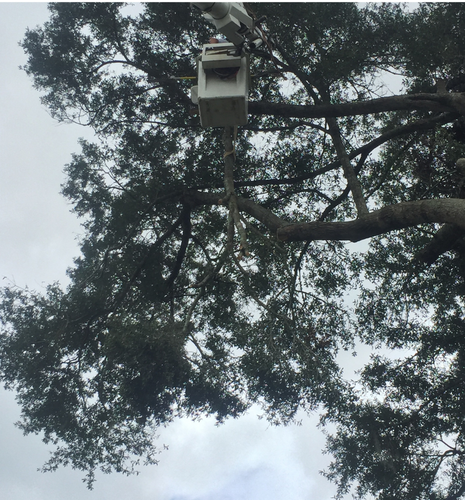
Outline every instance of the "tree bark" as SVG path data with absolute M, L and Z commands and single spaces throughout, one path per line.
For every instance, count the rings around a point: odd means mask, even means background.
M 279 241 L 347 240 L 354 242 L 391 231 L 426 223 L 432 223 L 453 224 L 458 228 L 465 231 L 465 199 L 452 198 L 423 200 L 404 202 L 379 209 L 355 220 L 344 222 L 326 222 L 318 221 L 303 223 L 291 223 L 277 216 L 267 209 L 247 198 L 237 197 L 237 204 L 240 211 L 246 213 L 265 226 L 272 232 L 276 233 Z M 217 205 L 222 196 L 218 194 L 208 193 L 191 190 L 185 193 L 183 199 L 193 207 L 204 205 Z
M 322 222 L 318 221 L 307 223 L 301 223 L 284 226 L 277 230 L 277 236 L 280 241 L 343 240 L 355 242 L 374 236 L 396 230 L 414 226 L 424 223 L 452 223 L 465 230 L 465 199 L 436 199 L 434 200 L 423 200 L 401 203 L 380 209 L 353 221 L 343 222 Z
M 352 102 L 340 104 L 306 105 L 279 104 L 263 102 L 249 102 L 248 107 L 250 114 L 302 118 L 321 118 L 362 115 L 391 111 L 406 110 L 419 110 L 439 112 L 457 112 L 465 115 L 465 93 L 432 94 L 424 93 L 386 97 L 367 101 Z
M 421 250 L 417 255 L 417 259 L 429 265 L 433 264 L 442 254 L 452 249 L 457 242 L 465 237 L 465 230 L 452 224 L 445 224 L 433 237 L 429 244 Z
M 417 256 L 417 259 L 429 265 L 435 262 L 438 257 L 449 250 L 453 249 L 456 244 L 465 237 L 465 231 L 456 225 L 454 224 L 445 224 L 434 236 L 427 246 L 420 251 Z M 457 188 L 456 192 L 458 197 L 465 200 L 465 192 L 464 188 L 465 184 L 465 159 L 463 158 L 458 159 L 456 164 L 457 170 Z
M 236 197 L 237 204 L 239 210 L 246 213 L 264 225 L 269 230 L 275 233 L 280 228 L 290 223 L 279 217 L 269 210 L 249 199 L 237 196 Z M 189 203 L 192 208 L 204 205 L 219 205 L 223 204 L 223 199 L 225 198 L 225 194 L 217 194 L 192 190 L 188 190 L 182 195 L 182 199 L 185 203 Z

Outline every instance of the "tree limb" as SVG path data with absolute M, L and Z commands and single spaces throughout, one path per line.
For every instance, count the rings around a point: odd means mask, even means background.
M 344 146 L 341 135 L 339 126 L 335 117 L 329 117 L 327 121 L 329 129 L 337 154 L 339 160 L 343 168 L 344 174 L 347 180 L 357 211 L 359 218 L 367 214 L 368 210 L 359 180 L 350 162 L 350 159 Z
M 427 130 L 443 124 L 452 122 L 460 116 L 456 113 L 445 113 L 429 118 L 423 119 L 395 128 L 384 133 L 371 141 L 348 153 L 348 158 L 351 160 L 362 154 L 367 155 L 375 149 L 391 139 L 396 137 L 413 133 L 422 130 Z M 338 168 L 340 164 L 339 160 L 336 160 L 319 169 L 307 173 L 298 177 L 274 179 L 260 179 L 254 180 L 234 181 L 234 187 L 246 187 L 272 185 L 290 185 L 312 179 L 322 174 Z M 216 184 L 214 185 L 196 186 L 191 189 L 198 189 L 221 188 L 223 184 Z
M 417 254 L 416 258 L 428 265 L 433 264 L 439 257 L 441 255 L 449 250 L 451 250 L 456 242 L 465 236 L 465 231 L 459 227 L 453 224 L 445 224 L 433 237 L 431 241 Z
M 417 259 L 429 265 L 433 264 L 437 259 L 441 255 L 449 250 L 453 249 L 456 244 L 465 237 L 465 231 L 455 224 L 445 224 L 434 236 L 430 242 L 417 254 L 416 259 Z M 462 158 L 457 161 L 456 165 L 458 174 L 457 185 L 457 193 L 460 198 L 465 198 L 465 194 L 462 188 L 465 183 L 465 159 Z
M 278 241 L 346 240 L 351 241 L 358 241 L 387 232 L 426 223 L 452 223 L 465 231 L 465 200 L 453 198 L 411 201 L 385 207 L 381 209 L 370 213 L 356 220 L 344 222 L 327 222 L 317 221 L 306 223 L 291 223 L 279 217 L 262 206 L 247 198 L 237 197 L 238 208 L 266 226 L 272 232 L 276 232 Z M 190 203 L 192 207 L 206 205 L 218 205 L 221 198 L 221 194 L 199 192 L 191 190 L 185 193 L 184 199 Z
M 307 223 L 291 224 L 277 228 L 277 236 L 279 241 L 342 240 L 348 240 L 354 242 L 391 231 L 426 223 L 453 223 L 465 230 L 465 199 L 447 199 L 421 200 L 401 203 L 383 208 L 368 214 L 354 221 L 342 222 L 324 222 L 318 221 Z
M 248 107 L 249 113 L 253 115 L 266 115 L 301 118 L 323 118 L 371 114 L 383 112 L 405 110 L 414 111 L 418 110 L 440 112 L 453 112 L 465 115 L 465 93 L 436 94 L 426 93 L 424 94 L 415 94 L 386 97 L 365 101 L 359 101 L 339 104 L 307 105 L 296 105 L 280 103 L 258 102 L 249 102 Z
M 445 498 L 445 500 L 459 500 L 465 492 L 465 482 L 462 482 L 461 486 L 460 487 L 455 493 L 451 493 L 450 495 Z
M 378 137 L 349 154 L 349 157 L 352 158 L 363 152 L 369 152 L 373 150 L 388 141 L 396 137 L 434 128 L 439 125 L 443 125 L 452 122 L 460 116 L 458 113 L 441 113 L 440 115 L 418 120 L 396 128 L 389 130 Z

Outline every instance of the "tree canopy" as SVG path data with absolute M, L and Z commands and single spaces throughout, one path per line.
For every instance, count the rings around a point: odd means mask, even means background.
M 308 3 L 248 4 L 251 13 L 268 16 L 262 27 L 267 42 L 250 56 L 252 83 L 249 99 L 249 122 L 235 133 L 228 129 L 202 129 L 189 93 L 196 74 L 195 59 L 214 29 L 187 4 L 147 3 L 136 9 L 120 3 L 51 3 L 49 22 L 27 32 L 21 44 L 29 57 L 25 68 L 54 118 L 94 128 L 96 143 L 82 141 L 68 166 L 62 191 L 83 223 L 81 253 L 68 271 L 70 282 L 66 289 L 55 283 L 42 292 L 10 286 L 1 290 L 0 376 L 6 387 L 17 391 L 24 433 L 40 433 L 56 448 L 44 471 L 68 464 L 85 472 L 90 487 L 98 470 L 131 473 L 140 461 L 155 462 L 154 429 L 180 416 L 216 415 L 218 421 L 242 415 L 253 404 L 261 404 L 265 416 L 275 423 L 291 422 L 299 409 L 319 412 L 328 430 L 327 451 L 335 457 L 325 475 L 337 484 L 340 497 L 352 490 L 359 498 L 453 500 L 465 497 L 465 120 L 465 6 L 461 3 L 422 3 L 414 11 L 398 4 Z M 372 345 L 374 353 L 355 379 L 340 366 L 340 353 Z

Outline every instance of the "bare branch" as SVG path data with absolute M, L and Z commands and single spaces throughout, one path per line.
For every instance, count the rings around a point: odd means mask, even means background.
M 417 254 L 416 259 L 429 265 L 433 264 L 438 258 L 442 254 L 452 249 L 459 240 L 465 237 L 465 231 L 453 224 L 445 224 L 433 237 L 433 239 Z
M 336 118 L 330 117 L 327 121 L 329 129 L 337 154 L 339 160 L 341 164 L 355 203 L 359 217 L 361 217 L 368 213 L 368 210 L 365 199 L 363 194 L 361 185 L 355 172 L 350 162 L 350 159 L 344 146 L 342 140 L 339 127 Z
M 307 105 L 296 105 L 280 103 L 258 102 L 250 102 L 248 106 L 249 113 L 255 115 L 266 115 L 301 118 L 323 118 L 372 114 L 391 111 L 406 110 L 414 111 L 419 110 L 439 112 L 453 112 L 465 115 L 465 95 L 461 93 L 437 94 L 424 93 L 426 94 L 416 94 L 386 97 L 365 101 L 359 101 L 339 104 Z
M 465 236 L 465 231 L 455 224 L 445 224 L 434 236 L 427 246 L 422 249 L 416 256 L 417 259 L 429 265 L 431 265 L 442 254 L 454 248 Z M 456 162 L 457 172 L 459 176 L 457 180 L 457 193 L 461 198 L 465 198 L 465 193 L 462 186 L 465 184 L 465 160 L 462 158 Z
M 465 200 L 448 198 L 435 200 L 421 200 L 396 204 L 370 213 L 354 221 L 342 222 L 323 222 L 317 221 L 308 223 L 292 224 L 277 229 L 278 240 L 283 241 L 339 240 L 359 241 L 376 235 L 425 223 L 453 223 L 465 230 Z

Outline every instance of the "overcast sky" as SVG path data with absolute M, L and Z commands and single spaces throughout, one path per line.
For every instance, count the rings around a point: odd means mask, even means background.
M 315 421 L 302 416 L 302 425 L 283 428 L 272 427 L 256 417 L 256 412 L 217 428 L 210 419 L 199 422 L 179 421 L 160 432 L 159 445 L 169 445 L 169 450 L 162 452 L 159 465 L 143 469 L 139 476 L 127 478 L 116 475 L 99 476 L 94 490 L 90 492 L 81 481 L 82 472 L 65 469 L 54 473 L 42 474 L 36 471 L 48 458 L 48 450 L 39 437 L 23 435 L 14 425 L 20 414 L 13 394 L 2 389 L 0 395 L 0 496 L 6 500 L 113 500 L 118 499 L 165 500 L 327 500 L 334 495 L 336 489 L 317 473 L 329 460 L 320 453 L 325 440 L 315 426 Z M 49 116 L 26 74 L 17 68 L 25 62 L 25 57 L 18 43 L 27 28 L 42 24 L 48 17 L 46 3 L 0 3 L 0 276 L 3 285 L 14 283 L 19 286 L 39 289 L 56 280 L 66 282 L 65 271 L 78 253 L 77 237 L 80 232 L 79 223 L 59 193 L 64 178 L 63 166 L 70 161 L 70 153 L 80 151 L 76 140 L 81 137 L 91 138 L 90 131 L 76 125 L 60 125 Z

